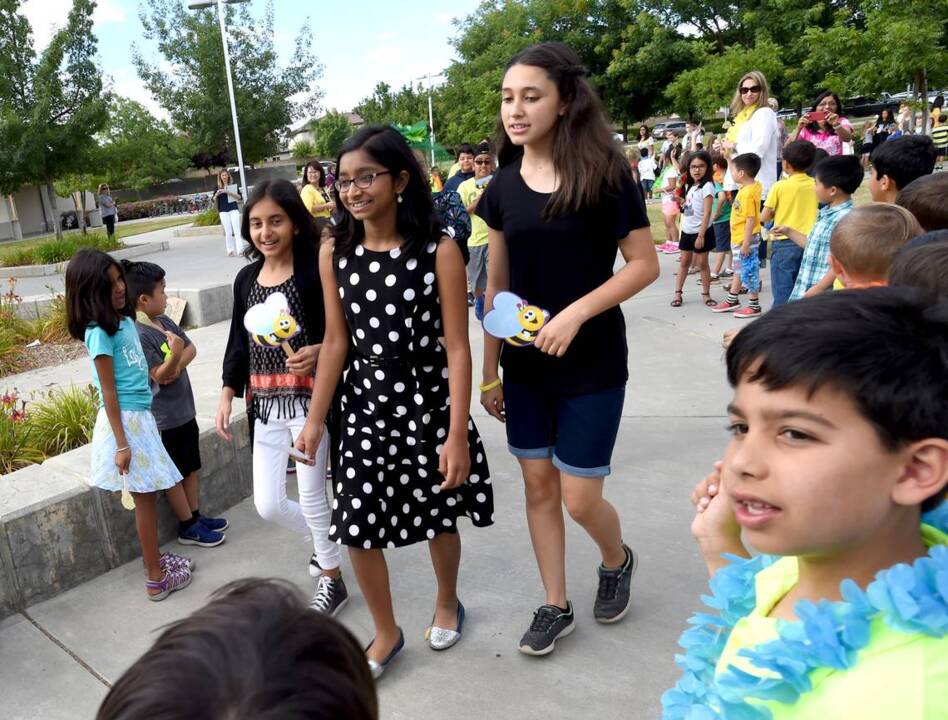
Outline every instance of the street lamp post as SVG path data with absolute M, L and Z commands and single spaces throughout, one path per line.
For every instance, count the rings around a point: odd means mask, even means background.
M 248 2 L 250 0 L 193 0 L 188 3 L 189 9 L 202 9 L 216 6 L 217 10 L 223 46 L 225 67 L 232 118 L 241 187 L 243 197 L 245 201 L 247 197 L 247 187 L 237 115 L 228 43 L 226 30 L 224 4 L 238 4 Z
M 426 76 L 415 78 L 416 81 L 423 79 L 427 79 L 428 101 L 429 125 L 429 135 L 431 158 L 431 166 L 434 167 L 435 163 L 435 134 L 433 122 L 432 84 L 431 83 L 432 77 L 429 72 Z M 443 73 L 439 73 L 438 75 L 432 76 L 436 79 L 443 77 Z

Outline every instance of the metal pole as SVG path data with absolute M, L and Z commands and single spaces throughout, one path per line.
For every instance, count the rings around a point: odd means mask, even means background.
M 246 202 L 247 196 L 247 189 L 237 115 L 230 60 L 229 49 L 226 32 L 224 6 L 223 0 L 217 0 L 217 8 L 224 53 L 225 66 L 236 147 L 242 197 Z
M 428 100 L 429 122 L 430 133 L 431 167 L 435 168 L 435 150 L 434 146 L 435 142 L 435 135 L 433 123 L 433 110 L 430 74 L 426 75 L 428 82 Z

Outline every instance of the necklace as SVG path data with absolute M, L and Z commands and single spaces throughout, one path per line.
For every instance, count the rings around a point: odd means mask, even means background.
M 773 556 L 760 555 L 751 559 L 729 556 L 730 564 L 716 573 L 710 581 L 711 595 L 702 597 L 703 602 L 717 613 L 697 612 L 689 621 L 690 628 L 678 640 L 686 655 L 676 655 L 676 663 L 684 672 L 675 687 L 662 695 L 663 720 L 770 720 L 771 712 L 762 702 L 771 701 L 792 704 L 812 688 L 810 673 L 820 668 L 849 669 L 859 662 L 859 652 L 869 644 L 871 621 L 881 616 L 888 626 L 900 632 L 943 637 L 948 633 L 948 547 L 934 544 L 927 555 L 916 560 L 912 565 L 898 564 L 880 571 L 864 591 L 848 578 L 839 585 L 843 601 L 798 602 L 794 610 L 799 622 L 777 622 L 778 639 L 739 652 L 765 674 L 760 677 L 730 665 L 722 673 L 715 673 L 718 660 L 737 621 L 751 613 L 756 604 L 755 577 L 779 559 Z M 923 517 L 923 522 L 943 532 L 948 528 L 948 501 Z

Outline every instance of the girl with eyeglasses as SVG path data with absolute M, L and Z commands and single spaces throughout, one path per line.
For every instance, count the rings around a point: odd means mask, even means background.
M 551 42 L 528 47 L 508 63 L 501 86 L 497 144 L 500 165 L 476 210 L 488 226 L 490 264 L 485 311 L 491 312 L 498 292 L 508 291 L 551 314 L 532 346 L 514 347 L 486 334 L 481 402 L 487 412 L 505 424 L 509 450 L 519 461 L 525 489 L 527 521 L 543 587 L 543 600 L 526 627 L 518 648 L 527 655 L 544 655 L 553 651 L 555 642 L 575 630 L 575 613 L 566 588 L 564 504 L 570 515 L 598 546 L 601 558 L 592 617 L 607 625 L 623 619 L 631 605 L 630 583 L 637 566 L 636 554 L 624 543 L 618 511 L 603 496 L 624 401 L 629 366 L 625 324 L 620 305 L 658 278 L 659 265 L 643 200 L 577 55 L 563 43 Z M 619 252 L 625 262 L 617 272 L 612 272 Z M 504 367 L 503 383 L 497 365 Z
M 324 438 L 324 423 L 335 389 L 341 378 L 341 429 L 330 539 L 349 548 L 349 556 L 373 620 L 375 635 L 365 653 L 374 677 L 380 677 L 406 644 L 394 615 L 385 550 L 427 541 L 437 584 L 433 615 L 425 637 L 432 650 L 447 650 L 461 639 L 466 613 L 457 592 L 461 545 L 457 522 L 466 516 L 479 528 L 493 523 L 493 498 L 485 452 L 470 415 L 471 370 L 465 268 L 458 244 L 446 236 L 436 215 L 428 183 L 403 136 L 389 127 L 371 126 L 360 130 L 341 147 L 335 186 L 340 208 L 333 241 L 320 247 L 319 266 L 326 310 L 326 332 L 319 360 L 310 413 L 296 447 L 310 455 Z

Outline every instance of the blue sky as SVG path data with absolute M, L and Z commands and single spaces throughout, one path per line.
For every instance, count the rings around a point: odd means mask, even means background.
M 435 74 L 449 64 L 455 54 L 449 44 L 456 31 L 450 20 L 473 12 L 480 0 L 412 0 L 408 3 L 389 0 L 274 0 L 276 44 L 290 52 L 294 39 L 308 14 L 315 40 L 314 48 L 325 69 L 321 84 L 325 94 L 323 103 L 326 108 L 348 110 L 361 98 L 369 94 L 377 82 L 384 81 L 396 88 L 428 72 Z M 131 44 L 137 41 L 144 48 L 149 48 L 142 38 L 139 17 L 140 0 L 99 0 L 94 20 L 104 75 L 111 75 L 114 92 L 138 100 L 160 115 L 158 106 L 139 82 L 131 61 Z M 48 43 L 55 23 L 64 22 L 73 0 L 25 0 L 21 12 L 31 21 L 36 46 L 41 49 Z M 250 0 L 251 11 L 261 15 L 266 0 Z

